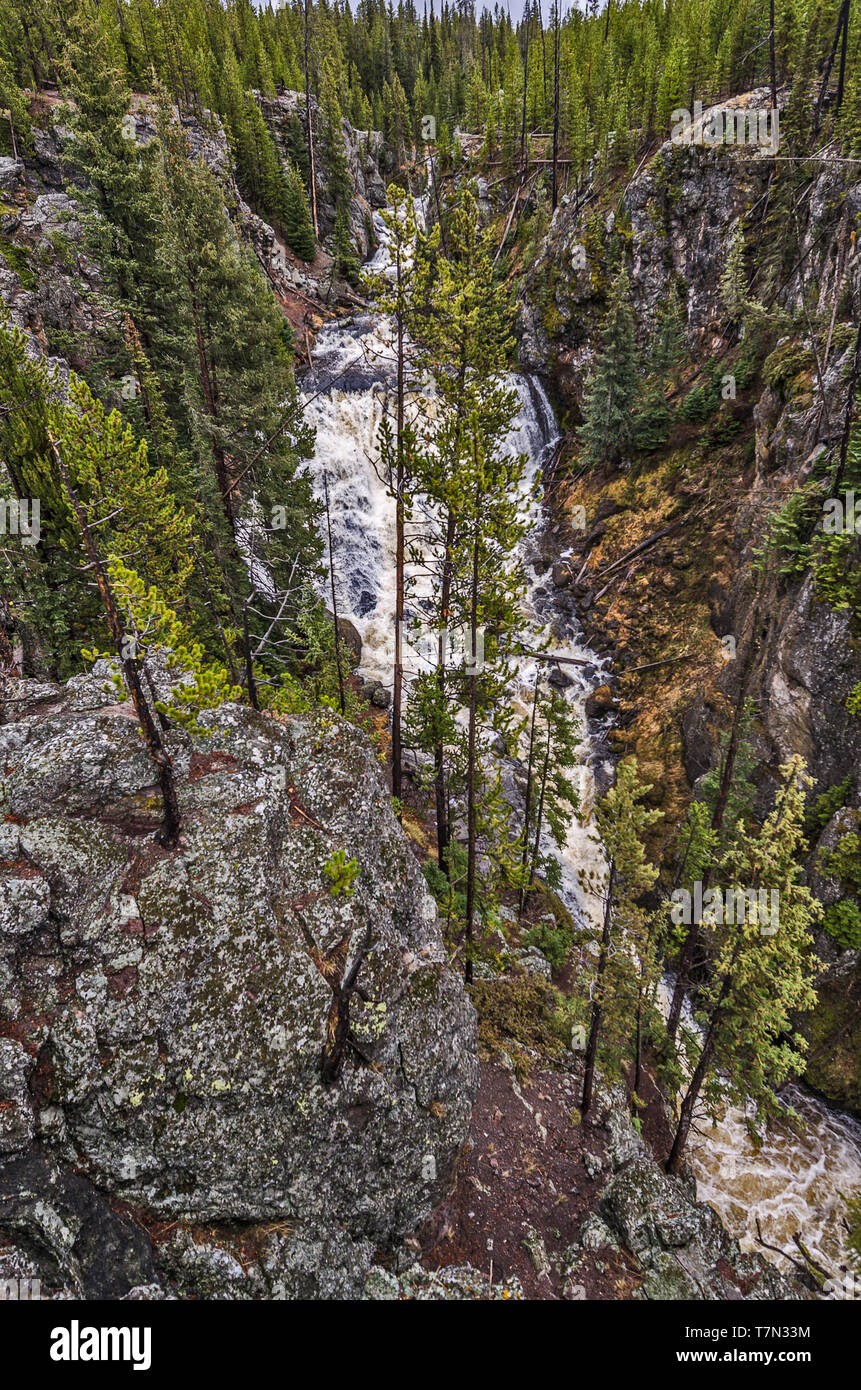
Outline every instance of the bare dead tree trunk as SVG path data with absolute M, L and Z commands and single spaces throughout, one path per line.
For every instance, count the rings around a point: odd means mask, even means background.
M 615 861 L 610 861 L 601 944 L 593 991 L 592 1014 L 585 1058 L 583 1093 L 581 1104 L 581 1114 L 586 1116 L 591 1106 L 593 1094 L 595 1064 L 604 1010 L 601 995 L 601 991 L 608 958 L 611 932 L 613 888 L 615 876 Z
M 328 475 L 324 470 L 324 493 L 329 554 L 330 584 L 333 618 L 334 640 L 339 690 L 339 701 L 341 714 L 345 715 L 344 685 L 342 667 L 340 634 L 336 593 L 334 560 L 328 482 Z
M 845 0 L 843 11 L 842 34 L 840 64 L 835 105 L 835 113 L 839 112 L 843 100 L 845 83 L 845 73 L 849 24 L 849 0 Z
M 560 83 L 560 47 L 559 6 L 560 0 L 554 0 L 554 99 L 553 132 L 552 200 L 552 210 L 556 210 L 558 203 L 558 176 L 559 130 Z
M 861 363 L 861 323 L 856 333 L 852 366 L 849 381 L 838 465 L 832 486 L 832 494 L 837 496 L 842 485 L 847 461 L 850 437 L 856 402 L 856 394 Z
M 526 0 L 524 11 L 523 82 L 522 116 L 521 133 L 521 186 L 525 180 L 527 164 L 527 150 L 526 127 L 528 72 L 531 10 L 529 0 Z
M 818 132 L 821 115 L 821 109 L 824 102 L 838 45 L 842 38 L 840 72 L 836 105 L 836 111 L 842 102 L 845 67 L 845 59 L 849 17 L 849 0 L 843 0 L 838 16 L 832 45 L 824 67 L 813 115 L 813 125 L 814 133 Z
M 309 154 L 309 173 L 312 217 L 315 240 L 319 240 L 319 234 L 317 210 L 315 162 L 312 115 L 310 97 L 309 40 L 310 17 L 309 12 L 309 0 L 304 0 L 304 66 L 305 88 L 306 118 L 306 131 Z
M 666 1166 L 669 1173 L 676 1174 L 680 1168 L 683 1154 L 688 1138 L 693 1117 L 694 1110 L 702 1085 L 711 1063 L 714 1051 L 717 1016 L 715 1016 L 709 1030 L 695 1070 L 681 1106 L 679 1120 L 670 1154 Z
M 251 646 L 248 608 L 256 591 L 252 588 L 243 605 L 243 638 L 244 648 L 246 685 L 251 705 L 255 710 L 259 710 L 259 699 L 253 669 L 253 656 Z
M 172 848 L 179 842 L 182 826 L 172 762 L 151 712 L 144 692 L 137 663 L 133 657 L 123 655 L 125 644 L 123 626 L 104 566 L 96 548 L 88 521 L 57 444 L 49 432 L 48 438 L 65 489 L 80 529 L 85 549 L 104 605 L 109 631 L 118 656 L 126 685 L 131 697 L 148 752 L 156 767 L 164 808 L 164 817 L 161 839 L 165 847 Z
M 775 47 L 775 7 L 774 0 L 770 0 L 770 31 L 769 38 L 770 60 L 771 95 L 772 113 L 776 112 L 777 106 L 777 93 Z M 772 120 L 776 119 L 773 113 Z

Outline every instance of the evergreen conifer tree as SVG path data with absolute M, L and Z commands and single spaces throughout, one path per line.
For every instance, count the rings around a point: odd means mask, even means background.
M 580 432 L 584 461 L 593 467 L 616 462 L 631 448 L 635 434 L 635 408 L 640 394 L 639 357 L 636 343 L 633 317 L 628 297 L 629 285 L 626 270 L 622 267 L 612 282 L 598 349 L 586 389 L 583 409 L 584 419 Z

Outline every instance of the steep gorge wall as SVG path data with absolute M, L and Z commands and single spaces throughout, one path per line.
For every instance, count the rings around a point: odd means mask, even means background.
M 788 581 L 757 563 L 771 517 L 817 468 L 836 469 L 844 429 L 861 291 L 861 263 L 856 240 L 861 199 L 856 167 L 821 155 L 797 198 L 798 246 L 793 268 L 764 288 L 755 279 L 774 232 L 767 219 L 776 164 L 764 150 L 666 143 L 629 182 L 602 199 L 589 187 L 562 204 L 525 275 L 518 324 L 522 364 L 549 376 L 571 436 L 549 490 L 554 507 L 555 579 L 571 592 L 591 641 L 614 656 L 617 680 L 591 703 L 617 754 L 635 753 L 666 819 L 656 829 L 655 850 L 665 853 L 694 786 L 719 759 L 719 740 L 742 690 L 757 706 L 752 735 L 759 809 L 769 805 L 781 762 L 800 752 L 814 781 L 812 799 L 849 779 L 844 804 L 812 838 L 808 876 L 825 906 L 841 896 L 840 884 L 816 872 L 816 853 L 857 829 L 861 812 L 861 723 L 845 704 L 861 675 L 858 635 L 850 613 L 825 603 L 808 572 Z M 745 347 L 728 322 L 719 287 L 739 221 L 743 220 L 755 292 L 793 324 L 707 427 L 678 419 L 665 446 L 612 469 L 583 472 L 574 438 L 599 333 L 608 281 L 602 250 L 616 232 L 626 249 L 638 337 L 646 358 L 660 308 L 677 288 L 683 292 L 686 359 L 674 397 L 678 404 L 693 384 L 729 367 Z M 820 981 L 820 1009 L 811 1021 L 810 1081 L 827 1094 L 857 1110 L 861 1107 L 861 986 L 858 957 L 820 930 L 817 945 L 828 968 Z M 817 324 L 815 351 L 808 325 Z
M 83 222 L 88 210 L 82 203 L 83 180 L 68 156 L 71 133 L 62 123 L 60 108 L 49 109 L 33 130 L 34 150 L 21 159 L 0 158 L 0 302 L 15 323 L 34 335 L 39 349 L 81 371 L 104 353 L 103 338 L 113 322 L 110 307 L 105 301 L 101 271 L 87 250 Z M 223 128 L 214 116 L 205 125 L 193 117 L 181 116 L 191 159 L 202 159 L 223 185 L 225 204 L 240 237 L 253 251 L 296 336 L 297 352 L 306 352 L 306 332 L 312 335 L 322 322 L 354 304 L 355 296 L 333 267 L 332 258 L 322 244 L 311 264 L 300 261 L 267 222 L 253 212 L 236 187 L 230 149 Z M 362 260 L 373 252 L 373 210 L 385 205 L 385 188 L 379 165 L 384 148 L 378 132 L 357 132 L 344 120 L 342 138 L 353 191 L 349 211 L 350 235 Z M 301 99 L 293 92 L 259 100 L 282 155 L 286 155 L 283 128 Z M 335 212 L 327 193 L 330 176 L 325 147 L 318 133 L 317 170 L 321 241 L 332 235 Z M 135 141 L 146 145 L 155 135 L 154 107 L 148 98 L 135 98 L 132 110 Z

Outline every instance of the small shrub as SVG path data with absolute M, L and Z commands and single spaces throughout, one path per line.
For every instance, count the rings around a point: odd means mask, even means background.
M 823 919 L 823 925 L 826 932 L 844 949 L 856 949 L 861 947 L 861 910 L 856 903 L 846 897 L 826 908 Z
M 323 866 L 323 871 L 330 882 L 330 891 L 333 896 L 349 896 L 355 891 L 352 885 L 354 880 L 360 872 L 359 866 L 355 858 L 347 859 L 344 849 L 337 849 Z

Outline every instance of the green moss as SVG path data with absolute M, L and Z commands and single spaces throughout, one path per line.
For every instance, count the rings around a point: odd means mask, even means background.
M 826 908 L 823 919 L 824 930 L 844 949 L 856 949 L 861 946 L 861 910 L 855 902 L 848 898 L 844 898 Z
M 792 339 L 778 346 L 763 362 L 762 375 L 766 384 L 779 391 L 786 392 L 797 378 L 812 371 L 816 363 L 810 350 Z
M 806 813 L 805 826 L 806 833 L 809 839 L 822 831 L 836 812 L 845 805 L 851 788 L 852 778 L 850 773 L 842 782 L 832 785 L 813 802 Z
M 570 1022 L 566 1025 L 566 1002 L 558 989 L 539 977 L 521 975 L 486 981 L 475 981 L 471 987 L 471 994 L 479 1016 L 479 1044 L 485 1055 L 492 1058 L 504 1052 L 511 1057 L 518 1075 L 522 1077 L 528 1071 L 530 1059 L 525 1049 L 540 1053 L 547 1061 L 557 1059 L 566 1048 L 570 1032 Z
M 845 977 L 834 979 L 827 977 L 817 985 L 818 1005 L 803 1021 L 802 1028 L 809 1043 L 808 1060 L 804 1079 L 809 1085 L 834 1102 L 857 1113 L 861 1113 L 861 994 L 861 979 L 857 974 L 847 983 Z
M 31 267 L 30 257 L 25 249 L 15 243 L 8 237 L 0 236 L 0 255 L 12 271 L 17 274 L 24 289 L 33 293 L 38 288 L 38 277 Z

